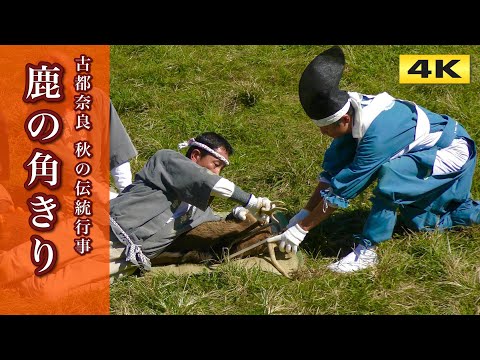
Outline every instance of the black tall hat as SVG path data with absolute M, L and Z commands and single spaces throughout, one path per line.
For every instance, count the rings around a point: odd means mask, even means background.
M 338 86 L 342 76 L 345 64 L 345 58 L 342 49 L 338 46 L 334 46 L 315 57 L 305 69 L 301 77 L 299 84 L 299 96 L 302 107 L 308 116 L 319 126 L 325 126 L 335 122 L 341 118 L 349 110 L 349 96 L 347 92 L 339 89 Z

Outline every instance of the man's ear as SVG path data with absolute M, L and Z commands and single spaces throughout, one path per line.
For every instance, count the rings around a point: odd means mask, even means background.
M 198 149 L 193 149 L 190 155 L 190 159 L 196 163 L 199 161 L 202 155 L 201 151 Z
M 351 116 L 348 113 L 342 116 L 342 120 L 345 125 L 347 125 L 353 122 L 351 121 L 353 120 Z

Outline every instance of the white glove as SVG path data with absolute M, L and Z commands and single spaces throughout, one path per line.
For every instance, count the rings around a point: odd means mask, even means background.
M 285 252 L 290 253 L 290 252 L 297 253 L 299 245 L 304 239 L 308 232 L 304 230 L 297 224 L 291 227 L 290 227 L 283 233 L 273 237 L 268 240 L 269 243 L 279 241 L 279 248 L 281 252 Z
M 260 210 L 264 211 L 263 210 L 267 211 L 271 209 L 271 202 L 268 198 L 258 197 L 258 198 L 251 194 L 251 196 L 248 202 L 245 207 L 250 210 L 256 210 L 257 212 Z
M 262 211 L 266 211 L 271 210 L 272 206 L 271 202 L 268 198 L 258 197 L 258 198 L 251 194 L 251 196 L 248 202 L 245 207 L 249 210 L 251 210 L 253 215 L 259 220 L 260 220 L 265 223 L 268 223 L 270 219 L 268 215 L 264 214 L 262 214 Z
M 287 228 L 294 226 L 296 224 L 305 218 L 310 214 L 310 211 L 305 209 L 301 209 L 298 213 L 291 218 L 287 226 Z
M 250 211 L 244 207 L 240 206 L 236 206 L 232 211 L 232 214 L 234 217 L 235 218 L 243 221 L 246 220 L 246 214 Z

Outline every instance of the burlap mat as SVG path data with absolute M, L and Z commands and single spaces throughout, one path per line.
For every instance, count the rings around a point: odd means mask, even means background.
M 169 274 L 181 275 L 186 274 L 198 274 L 198 273 L 215 271 L 218 267 L 225 266 L 227 263 L 215 264 L 217 265 L 208 266 L 200 264 L 191 264 L 171 265 L 157 266 L 153 267 L 151 272 L 145 274 L 155 274 L 159 272 L 163 272 Z M 267 272 L 271 272 L 283 276 L 272 264 L 268 255 L 261 256 L 249 257 L 242 259 L 232 259 L 228 263 L 242 268 L 249 269 L 256 268 Z M 303 257 L 301 251 L 298 251 L 297 254 L 288 254 L 280 252 L 277 246 L 275 249 L 276 259 L 283 269 L 290 275 L 296 272 L 303 264 Z M 289 221 L 282 212 L 277 212 L 275 216 L 277 220 L 284 229 Z M 227 212 L 223 213 L 217 213 L 219 216 L 224 217 L 229 213 Z M 280 232 L 279 228 L 276 232 Z
M 156 274 L 162 272 L 162 273 L 178 275 L 191 274 L 198 274 L 204 272 L 211 272 L 220 267 L 230 264 L 243 268 L 248 269 L 256 268 L 260 270 L 270 272 L 281 275 L 279 271 L 271 264 L 269 256 L 263 256 L 249 257 L 242 259 L 233 259 L 227 263 L 216 264 L 208 267 L 201 264 L 187 264 L 173 265 L 155 266 L 148 274 Z M 297 271 L 303 264 L 303 257 L 301 251 L 296 254 L 286 254 L 281 252 L 276 249 L 276 257 L 278 262 L 287 273 L 291 275 Z

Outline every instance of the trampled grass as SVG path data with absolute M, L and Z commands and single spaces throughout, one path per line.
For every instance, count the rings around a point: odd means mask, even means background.
M 235 148 L 235 154 L 222 175 L 248 191 L 257 195 L 285 201 L 291 217 L 304 205 L 315 187 L 324 152 L 330 142 L 305 115 L 298 100 L 298 82 L 304 67 L 328 45 L 311 46 L 251 45 L 219 46 L 186 45 L 126 46 L 111 46 L 111 97 L 139 153 L 138 158 L 132 162 L 133 170 L 138 171 L 149 157 L 162 148 L 175 149 L 178 143 L 205 131 L 215 131 L 225 136 Z M 435 314 L 480 314 L 480 226 L 442 232 L 414 233 L 398 229 L 391 240 L 382 244 L 379 249 L 380 263 L 377 268 L 349 275 L 330 273 L 325 266 L 347 252 L 353 241 L 352 234 L 360 232 L 369 210 L 371 186 L 344 210 L 340 210 L 310 233 L 302 244 L 305 264 L 293 280 L 257 270 L 240 270 L 227 264 L 210 273 L 187 276 L 160 275 L 123 279 L 111 286 L 111 313 L 116 314 Z M 345 90 L 374 94 L 386 91 L 395 97 L 414 101 L 430 110 L 451 115 L 462 123 L 476 141 L 480 141 L 478 117 L 480 110 L 480 46 L 437 46 L 343 45 L 347 63 L 341 85 Z M 471 56 L 471 83 L 460 85 L 421 85 L 399 84 L 398 63 L 400 54 L 465 54 Z M 231 202 L 215 200 L 213 206 L 216 211 L 228 211 L 235 205 Z M 478 169 L 471 189 L 473 198 L 480 198 Z

